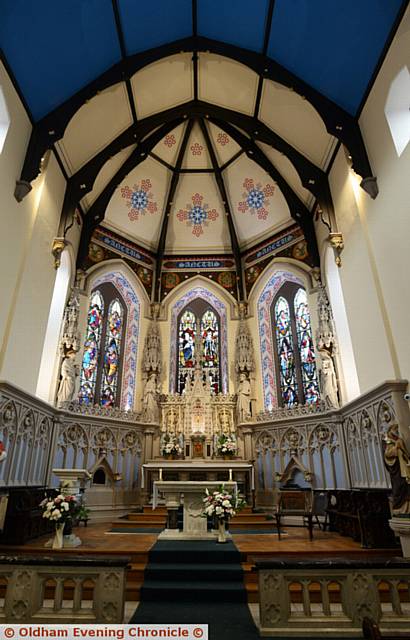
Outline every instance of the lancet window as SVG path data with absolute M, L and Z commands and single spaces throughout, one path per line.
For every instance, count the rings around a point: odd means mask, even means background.
M 202 300 L 195 300 L 183 309 L 178 318 L 178 339 L 177 349 L 178 353 L 176 378 L 177 382 L 177 393 L 183 393 L 188 380 L 192 377 L 197 357 L 199 357 L 203 373 L 203 379 L 210 384 L 211 392 L 215 394 L 221 392 L 220 355 L 220 318 L 216 311 Z M 200 354 L 195 352 L 200 346 Z
M 80 379 L 79 403 L 89 405 L 97 404 L 107 407 L 118 406 L 121 386 L 122 346 L 126 323 L 126 309 L 121 296 L 114 286 L 108 283 L 104 283 L 91 294 L 87 321 L 87 325 Z
M 277 381 L 279 402 L 282 406 L 291 408 L 299 404 L 313 404 L 319 402 L 319 390 L 310 316 L 306 292 L 303 288 L 294 283 L 288 282 L 282 286 L 272 303 L 271 310 L 272 327 L 275 338 L 275 347 L 277 366 Z

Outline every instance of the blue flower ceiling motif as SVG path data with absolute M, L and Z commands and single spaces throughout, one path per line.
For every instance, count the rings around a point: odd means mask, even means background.
M 181 222 L 186 221 L 189 226 L 192 226 L 192 234 L 198 237 L 203 233 L 203 227 L 208 225 L 210 221 L 215 221 L 219 215 L 216 209 L 209 209 L 209 205 L 203 202 L 203 195 L 197 193 L 192 196 L 192 204 L 188 203 L 185 209 L 180 209 L 177 215 L 177 219 Z

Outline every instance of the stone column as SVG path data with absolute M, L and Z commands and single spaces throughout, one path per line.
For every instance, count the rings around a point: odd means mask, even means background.
M 252 435 L 252 429 L 249 427 L 244 427 L 246 428 L 242 428 L 242 434 L 244 442 L 244 458 L 249 461 L 253 459 Z
M 153 437 L 156 431 L 152 428 L 146 428 L 144 431 L 144 462 L 146 462 L 152 459 L 153 455 Z

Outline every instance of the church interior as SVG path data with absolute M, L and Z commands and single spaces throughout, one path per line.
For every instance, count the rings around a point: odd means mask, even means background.
M 0 617 L 1 623 L 209 624 L 209 638 L 410 637 L 410 318 L 410 11 L 407 0 L 366 0 L 328 3 L 323 0 L 153 0 L 148 4 L 130 0 L 0 0 Z

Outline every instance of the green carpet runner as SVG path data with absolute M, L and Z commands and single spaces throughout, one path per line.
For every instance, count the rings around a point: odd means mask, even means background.
M 243 640 L 256 640 L 259 636 L 248 608 L 239 551 L 232 542 L 220 545 L 213 541 L 158 541 L 150 551 L 148 564 L 145 570 L 144 581 L 141 590 L 141 602 L 129 623 L 164 624 L 178 623 L 195 624 L 209 624 L 209 640 Z

